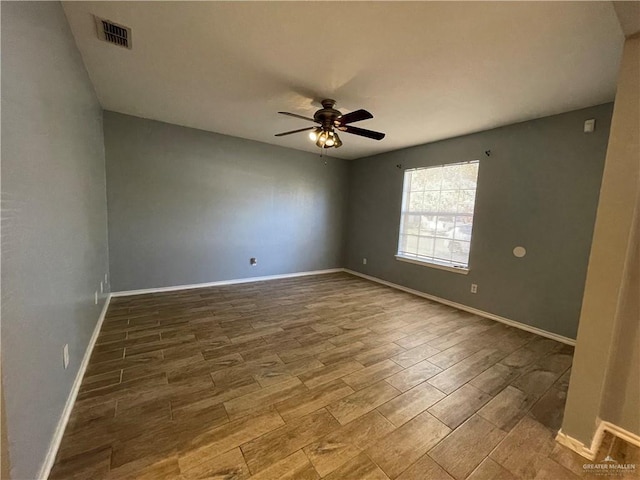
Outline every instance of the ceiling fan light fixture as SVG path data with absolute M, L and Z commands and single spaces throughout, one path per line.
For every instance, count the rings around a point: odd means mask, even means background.
M 325 143 L 327 138 L 326 134 L 327 133 L 323 131 L 317 136 L 316 145 L 320 148 L 321 148 L 325 147 Z
M 321 131 L 321 129 L 319 128 L 314 128 L 309 134 L 309 138 L 314 142 L 318 140 L 318 137 Z
M 343 144 L 337 133 L 334 133 L 334 148 L 339 148 Z
M 325 141 L 325 146 L 328 147 L 333 147 L 335 143 L 332 132 L 328 134 L 328 138 Z

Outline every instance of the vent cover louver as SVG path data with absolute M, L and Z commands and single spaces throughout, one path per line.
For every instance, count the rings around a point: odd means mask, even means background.
M 94 16 L 96 24 L 98 38 L 109 43 L 115 44 L 115 45 L 130 49 L 132 48 L 131 39 L 131 29 L 125 26 L 117 24 L 109 20 L 104 19 Z

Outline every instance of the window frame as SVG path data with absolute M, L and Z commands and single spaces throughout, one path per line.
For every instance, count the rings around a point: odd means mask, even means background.
M 407 169 L 403 172 L 403 181 L 400 217 L 398 232 L 396 253 L 395 256 L 396 260 L 437 269 L 443 270 L 465 275 L 469 273 L 470 269 L 471 255 L 471 244 L 473 240 L 475 209 L 475 202 L 477 198 L 477 192 L 478 188 L 477 181 L 479 175 L 480 163 L 479 159 L 466 161 L 411 168 Z M 405 215 L 410 214 L 410 210 L 406 209 L 412 190 L 406 191 L 407 173 L 418 170 L 422 170 L 449 167 L 469 164 L 477 164 L 477 170 L 476 183 L 474 191 L 474 202 L 473 211 L 460 216 L 470 216 L 471 220 L 471 230 L 469 242 L 469 254 L 466 266 L 462 263 L 458 265 L 452 261 L 441 260 L 437 258 L 420 257 L 418 252 L 414 255 L 400 252 L 403 238 L 410 234 L 403 232 L 403 223 L 405 219 Z M 434 234 L 433 236 L 425 235 L 425 237 L 434 239 L 441 238 Z M 436 224 L 436 230 L 437 232 L 438 215 L 434 215 Z M 431 190 L 439 192 L 439 196 L 443 190 L 442 187 L 438 190 Z M 447 215 L 456 216 L 456 213 L 447 213 Z M 455 191 L 467 190 L 458 188 Z M 453 229 L 458 226 L 454 224 Z M 419 233 L 416 237 L 420 238 Z

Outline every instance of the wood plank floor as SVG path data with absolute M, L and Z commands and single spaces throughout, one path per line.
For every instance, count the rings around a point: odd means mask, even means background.
M 566 345 L 348 275 L 343 273 L 112 299 L 50 478 L 57 479 L 318 479 L 560 479 L 581 477 L 584 460 L 552 440 L 561 422 L 573 351 Z

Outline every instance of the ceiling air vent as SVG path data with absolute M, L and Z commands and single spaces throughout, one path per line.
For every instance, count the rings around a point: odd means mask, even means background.
M 98 38 L 109 43 L 115 44 L 115 45 L 130 49 L 132 48 L 131 37 L 131 29 L 125 26 L 117 24 L 111 21 L 97 17 L 95 19 L 97 30 Z

